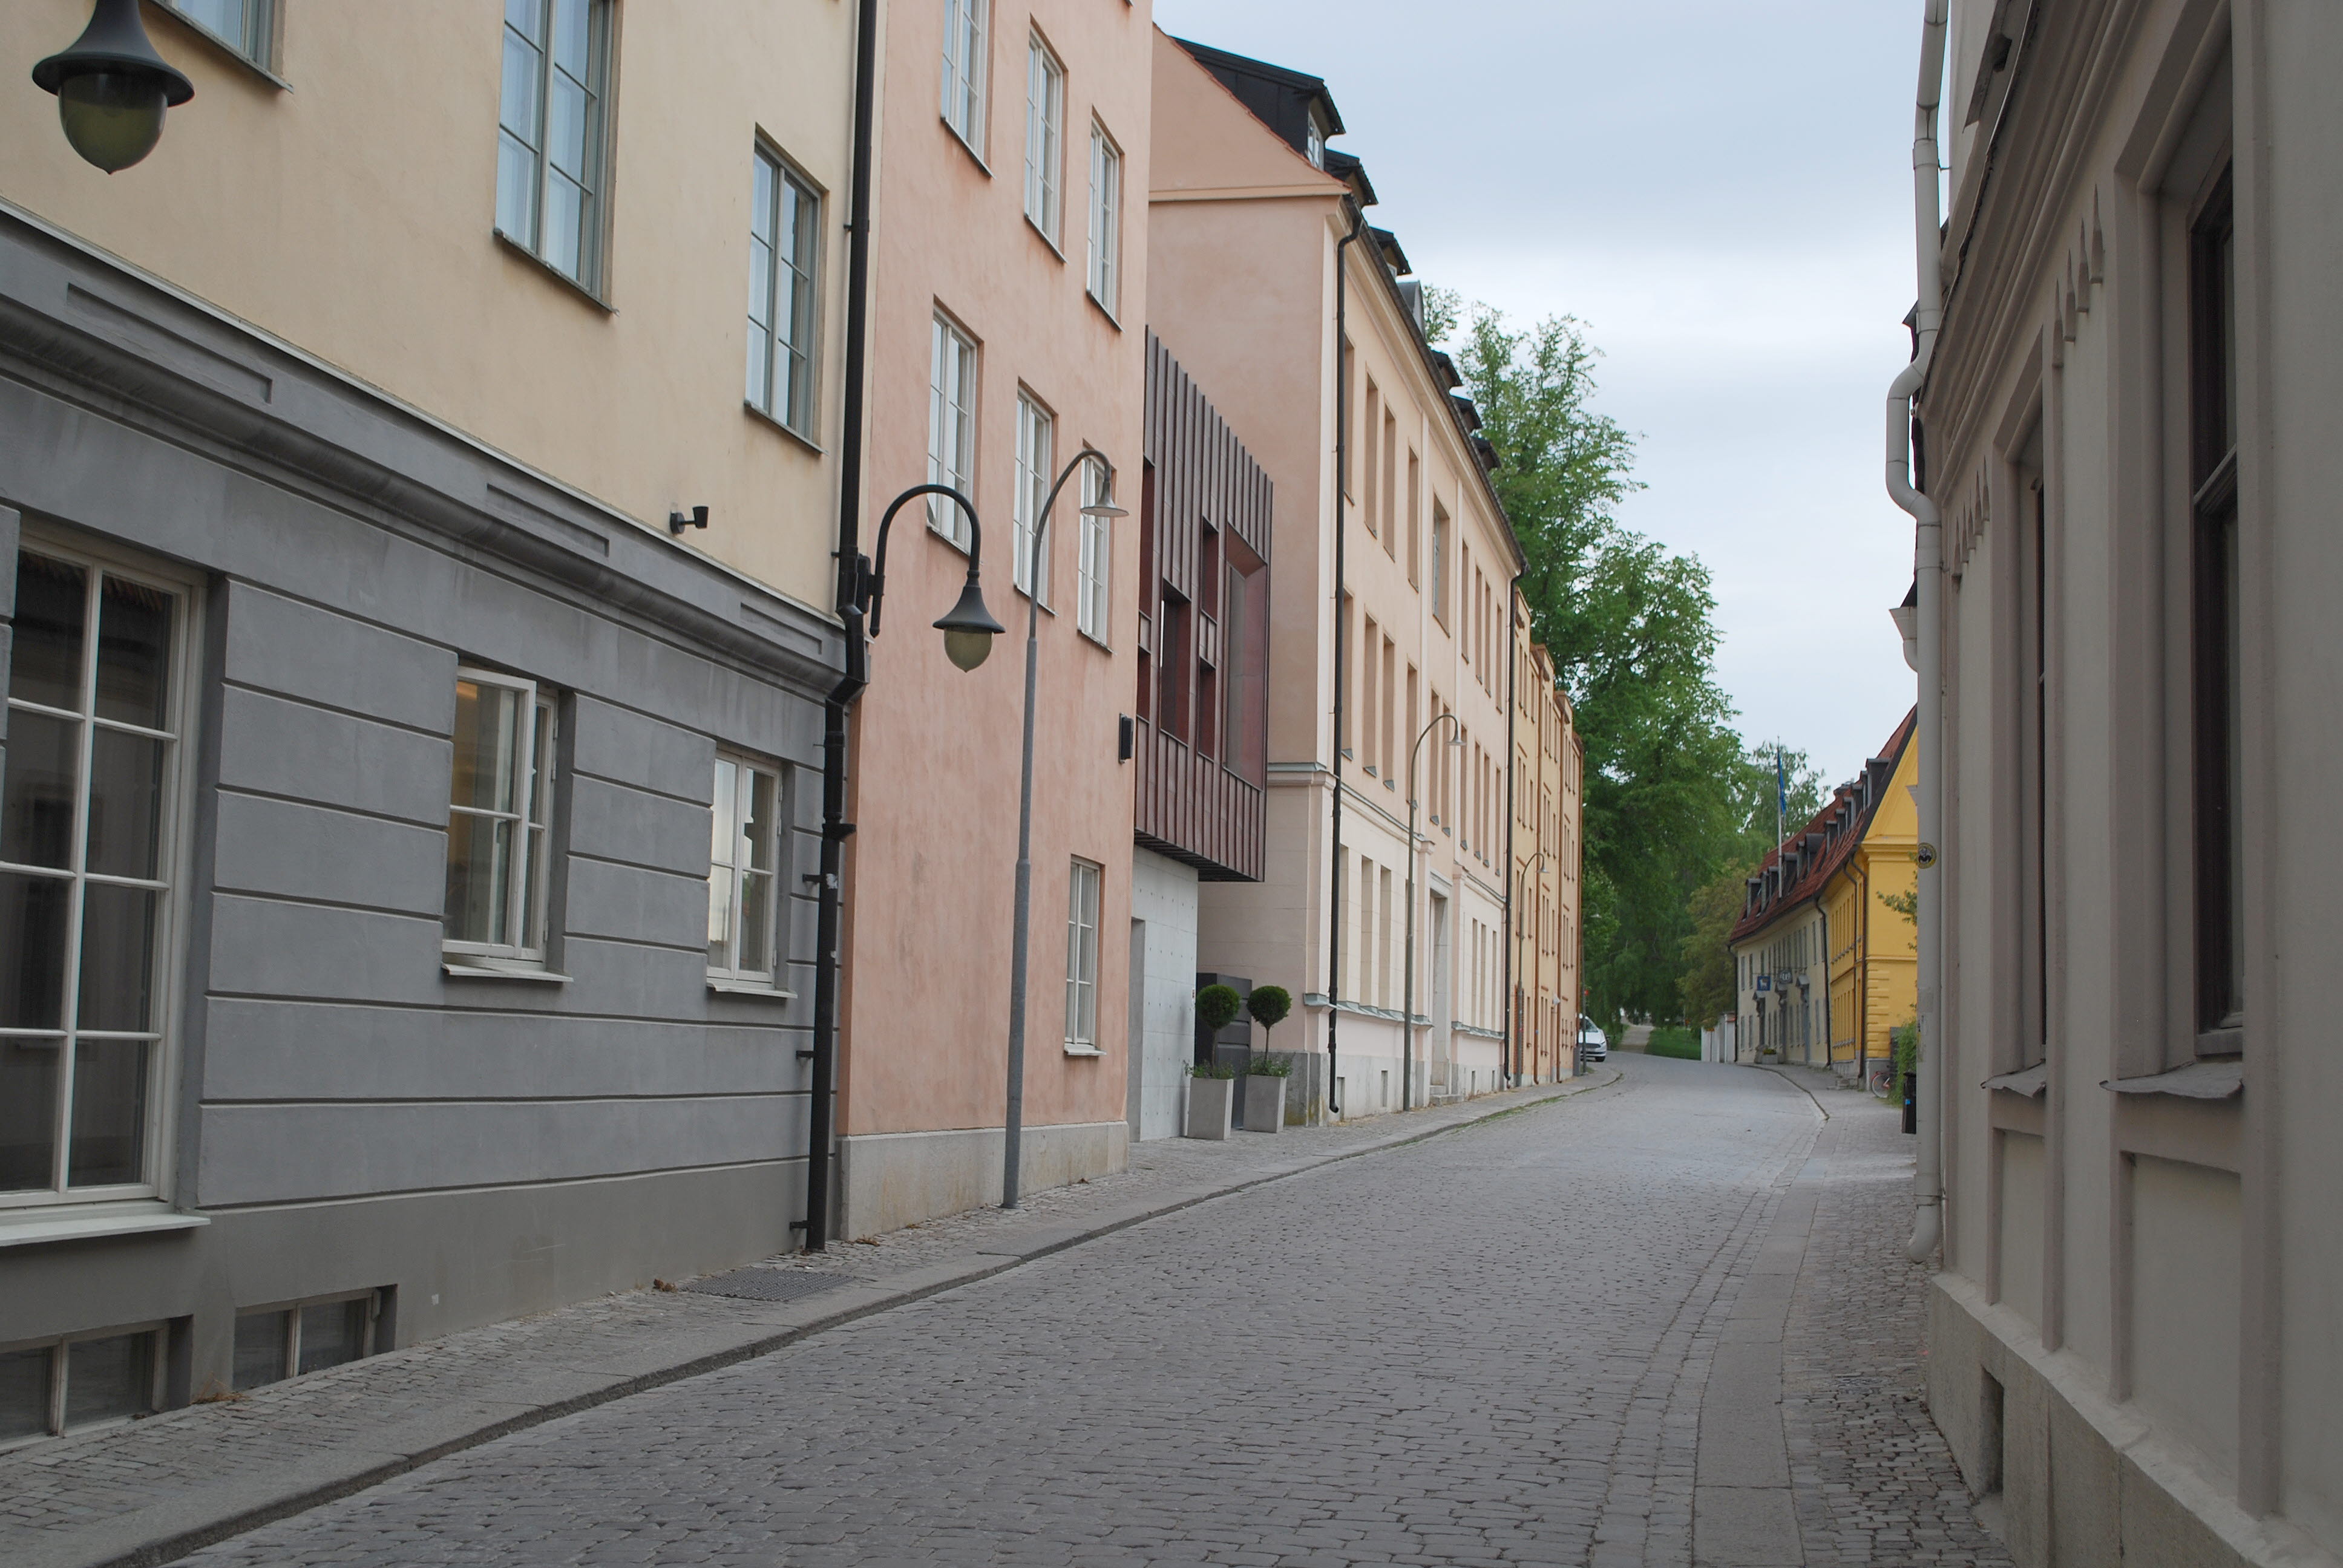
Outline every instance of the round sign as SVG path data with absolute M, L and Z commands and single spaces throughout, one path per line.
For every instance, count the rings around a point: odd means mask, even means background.
M 1937 850 L 1934 845 L 1923 842 L 1917 848 L 1915 858 L 1919 867 L 1924 869 L 1933 867 L 1937 859 Z

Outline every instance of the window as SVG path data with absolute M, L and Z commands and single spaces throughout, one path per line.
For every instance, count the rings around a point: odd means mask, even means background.
M 1011 500 L 1014 534 L 1012 572 L 1016 588 L 1047 606 L 1050 562 L 1045 550 L 1040 561 L 1040 590 L 1034 587 L 1035 538 L 1054 476 L 1053 417 L 1021 389 L 1019 397 L 1015 490 Z
M 1421 584 L 1422 535 L 1422 493 L 1421 459 L 1412 448 L 1407 457 L 1407 487 L 1408 550 L 1407 566 L 1408 578 L 1412 588 Z
M 1444 627 L 1447 623 L 1446 578 L 1446 557 L 1449 518 L 1443 505 L 1435 498 L 1433 508 L 1431 568 L 1433 612 Z
M 980 159 L 984 149 L 983 127 L 987 78 L 987 44 L 990 0 L 945 0 L 941 86 L 941 112 L 944 121 Z
M 1313 167 L 1322 168 L 1325 146 L 1325 132 L 1314 106 L 1310 113 L 1305 132 L 1304 156 Z
M 155 1412 L 159 1402 L 161 1324 L 130 1327 L 0 1349 L 0 1447 L 129 1420 Z
M 761 147 L 754 155 L 747 393 L 748 403 L 799 434 L 810 436 L 814 427 L 813 349 L 818 311 L 817 266 L 821 232 L 821 198 L 799 176 Z
M 1094 124 L 1091 129 L 1091 207 L 1088 280 L 1089 292 L 1112 317 L 1116 310 L 1119 278 L 1119 217 L 1122 156 L 1102 127 Z
M 1378 477 L 1381 470 L 1377 458 L 1376 441 L 1383 427 L 1379 389 L 1370 377 L 1365 385 L 1361 436 L 1364 445 L 1363 458 L 1363 487 L 1362 519 L 1372 536 L 1379 530 Z
M 939 315 L 932 322 L 930 417 L 928 482 L 948 486 L 970 497 L 973 487 L 974 413 L 977 381 L 977 346 Z M 927 509 L 930 527 L 964 550 L 970 547 L 965 514 L 946 498 L 930 495 Z
M 771 987 L 778 980 L 779 961 L 779 867 L 783 799 L 780 777 L 775 767 L 719 752 L 715 761 L 711 816 L 708 959 L 710 979 Z
M 556 717 L 552 699 L 531 680 L 465 668 L 458 672 L 447 853 L 443 948 L 450 954 L 486 961 L 487 965 L 541 966 L 545 952 Z
M 266 68 L 272 66 L 274 55 L 272 0 L 165 0 L 171 8 L 187 17 L 253 63 Z
M 1084 514 L 1080 517 L 1081 548 L 1078 565 L 1078 629 L 1101 645 L 1108 641 L 1110 630 L 1110 587 L 1112 539 L 1111 518 Z M 1085 462 L 1081 470 L 1081 490 L 1084 508 L 1099 504 L 1104 496 L 1097 460 Z
M 8 695 L 8 749 L 0 839 L 0 1207 L 154 1195 L 159 1180 L 160 1098 L 174 923 L 187 612 L 183 593 L 45 542 L 20 552 Z
M 2197 968 L 2198 1049 L 2207 1055 L 2237 1051 L 2244 1005 L 2242 839 L 2240 818 L 2242 684 L 2238 567 L 2237 435 L 2234 216 L 2229 176 L 2225 170 L 2190 229 L 2189 257 L 2193 623 Z
M 1266 666 L 1269 597 L 1266 578 L 1258 557 L 1232 533 L 1223 596 L 1223 767 L 1257 786 L 1266 783 Z
M 496 226 L 498 232 L 590 291 L 598 291 L 600 214 L 608 73 L 608 0 L 506 0 Z
M 360 1359 L 376 1352 L 376 1329 L 379 1316 L 380 1292 L 371 1291 L 239 1312 L 235 1326 L 232 1384 L 235 1391 L 243 1391 Z
M 1054 246 L 1060 242 L 1061 203 L 1064 68 L 1037 34 L 1029 38 L 1028 97 L 1025 153 L 1024 214 Z
M 1066 1050 L 1071 1052 L 1096 1053 L 1100 904 L 1102 872 L 1101 866 L 1079 859 L 1071 861 L 1069 907 L 1066 1008 Z

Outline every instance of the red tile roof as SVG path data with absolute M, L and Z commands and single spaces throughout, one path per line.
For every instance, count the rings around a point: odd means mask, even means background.
M 1753 876 L 1744 916 L 1732 929 L 1727 942 L 1735 945 L 1761 932 L 1821 894 L 1832 876 L 1846 863 L 1864 839 L 1916 725 L 1916 708 L 1901 721 L 1881 754 L 1869 760 L 1865 776 L 1854 786 L 1841 785 L 1809 822 L 1782 846 L 1768 853 Z M 1832 820 L 1844 808 L 1848 813 L 1847 824 L 1835 838 L 1829 830 Z M 1783 869 L 1784 878 L 1767 892 L 1765 888 L 1777 866 Z

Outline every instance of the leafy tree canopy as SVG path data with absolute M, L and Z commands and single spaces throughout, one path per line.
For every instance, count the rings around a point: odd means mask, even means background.
M 1551 650 L 1586 749 L 1584 900 L 1586 1010 L 1598 1019 L 1643 1014 L 1664 1022 L 1684 1016 L 1686 945 L 1694 930 L 1694 896 L 1772 844 L 1775 790 L 1773 751 L 1751 752 L 1735 729 L 1735 711 L 1715 677 L 1716 602 L 1706 566 L 1618 525 L 1614 509 L 1643 485 L 1633 477 L 1634 437 L 1593 405 L 1598 352 L 1577 320 L 1555 316 L 1518 330 L 1485 305 L 1465 309 L 1455 293 L 1433 288 L 1427 296 L 1427 336 L 1448 344 L 1501 463 L 1492 478 L 1527 558 L 1521 582 L 1537 638 Z M 1802 823 L 1818 803 L 1819 791 L 1801 755 L 1794 809 Z

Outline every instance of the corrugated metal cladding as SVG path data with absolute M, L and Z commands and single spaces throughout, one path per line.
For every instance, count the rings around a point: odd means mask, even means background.
M 1273 494 L 1269 477 L 1167 348 L 1149 334 L 1144 447 L 1149 473 L 1142 498 L 1141 677 L 1136 755 L 1136 838 L 1141 844 L 1195 866 L 1204 880 L 1260 880 L 1264 868 L 1266 616 Z M 1250 564 L 1244 600 L 1259 611 L 1245 627 L 1224 628 L 1227 573 Z M 1180 669 L 1162 669 L 1165 658 L 1177 658 Z M 1252 699 L 1232 702 L 1232 689 Z

